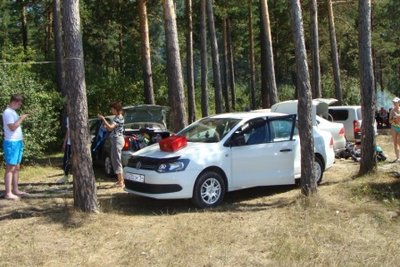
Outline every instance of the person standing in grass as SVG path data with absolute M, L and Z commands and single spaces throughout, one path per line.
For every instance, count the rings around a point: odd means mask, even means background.
M 392 102 L 393 102 L 393 109 L 391 109 L 389 116 L 389 122 L 391 125 L 391 133 L 393 141 L 394 148 L 396 159 L 392 162 L 399 162 L 400 160 L 400 98 L 396 97 L 395 97 Z
M 12 94 L 9 104 L 3 113 L 3 118 L 4 140 L 3 145 L 4 157 L 6 165 L 6 169 L 4 177 L 5 188 L 4 199 L 18 200 L 20 196 L 28 195 L 27 193 L 19 190 L 18 185 L 20 164 L 22 160 L 24 146 L 23 141 L 23 135 L 21 125 L 28 116 L 28 114 L 18 115 L 16 111 L 21 107 L 24 98 L 18 94 Z
M 111 113 L 116 116 L 110 124 L 105 118 L 105 117 L 99 114 L 98 117 L 102 120 L 104 125 L 108 131 L 111 131 L 110 137 L 111 139 L 111 159 L 114 172 L 117 176 L 117 182 L 114 186 L 120 187 L 124 187 L 123 171 L 122 167 L 121 154 L 123 146 L 125 141 L 123 136 L 124 126 L 124 120 L 122 106 L 121 102 L 115 102 L 110 105 Z

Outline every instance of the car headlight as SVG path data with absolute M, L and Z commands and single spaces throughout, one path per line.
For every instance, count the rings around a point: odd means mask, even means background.
M 187 159 L 181 159 L 173 162 L 163 163 L 161 163 L 158 167 L 156 171 L 161 173 L 172 172 L 176 172 L 185 170 L 189 163 L 189 160 Z

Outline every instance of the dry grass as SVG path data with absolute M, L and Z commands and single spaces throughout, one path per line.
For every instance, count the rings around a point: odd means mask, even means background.
M 334 266 L 396 266 L 400 263 L 399 246 L 400 219 L 396 217 L 400 210 L 400 179 L 393 177 L 400 165 L 387 163 L 379 164 L 378 174 L 353 179 L 358 170 L 358 165 L 350 160 L 338 160 L 335 166 L 325 173 L 324 183 L 320 186 L 318 196 L 311 198 L 302 197 L 295 187 L 266 187 L 230 193 L 221 207 L 213 210 L 197 210 L 187 201 L 158 201 L 129 195 L 117 189 L 110 189 L 111 180 L 100 179 L 98 193 L 102 214 L 88 215 L 73 210 L 71 185 L 63 186 L 51 184 L 61 173 L 57 166 L 29 167 L 23 170 L 21 179 L 28 190 L 34 193 L 32 198 L 16 202 L 0 200 L 0 266 L 7 266 L 99 266 L 125 265 L 132 266 Z M 379 137 L 379 143 L 390 158 L 394 157 L 390 143 L 390 137 L 384 135 Z

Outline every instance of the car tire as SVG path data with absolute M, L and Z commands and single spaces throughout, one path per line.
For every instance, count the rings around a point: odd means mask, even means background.
M 315 157 L 314 170 L 315 174 L 316 178 L 315 176 L 318 186 L 321 182 L 323 177 L 323 173 L 324 167 L 322 161 L 319 157 Z
M 194 186 L 192 202 L 197 206 L 201 208 L 209 208 L 217 206 L 221 203 L 224 197 L 226 190 L 226 186 L 225 182 L 220 173 L 213 171 L 206 171 L 201 174 L 197 179 Z
M 111 159 L 109 155 L 106 155 L 104 159 L 104 169 L 106 176 L 111 177 L 114 175 L 114 171 L 112 165 Z

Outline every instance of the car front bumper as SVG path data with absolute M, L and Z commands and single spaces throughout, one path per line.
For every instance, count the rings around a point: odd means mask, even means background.
M 125 167 L 124 172 L 125 190 L 126 192 L 142 196 L 159 199 L 179 199 L 192 198 L 194 183 L 199 173 L 195 171 L 187 170 L 179 172 L 164 173 L 160 173 L 150 170 L 137 169 L 129 167 Z M 144 182 L 137 182 L 126 179 L 127 173 L 144 175 Z

